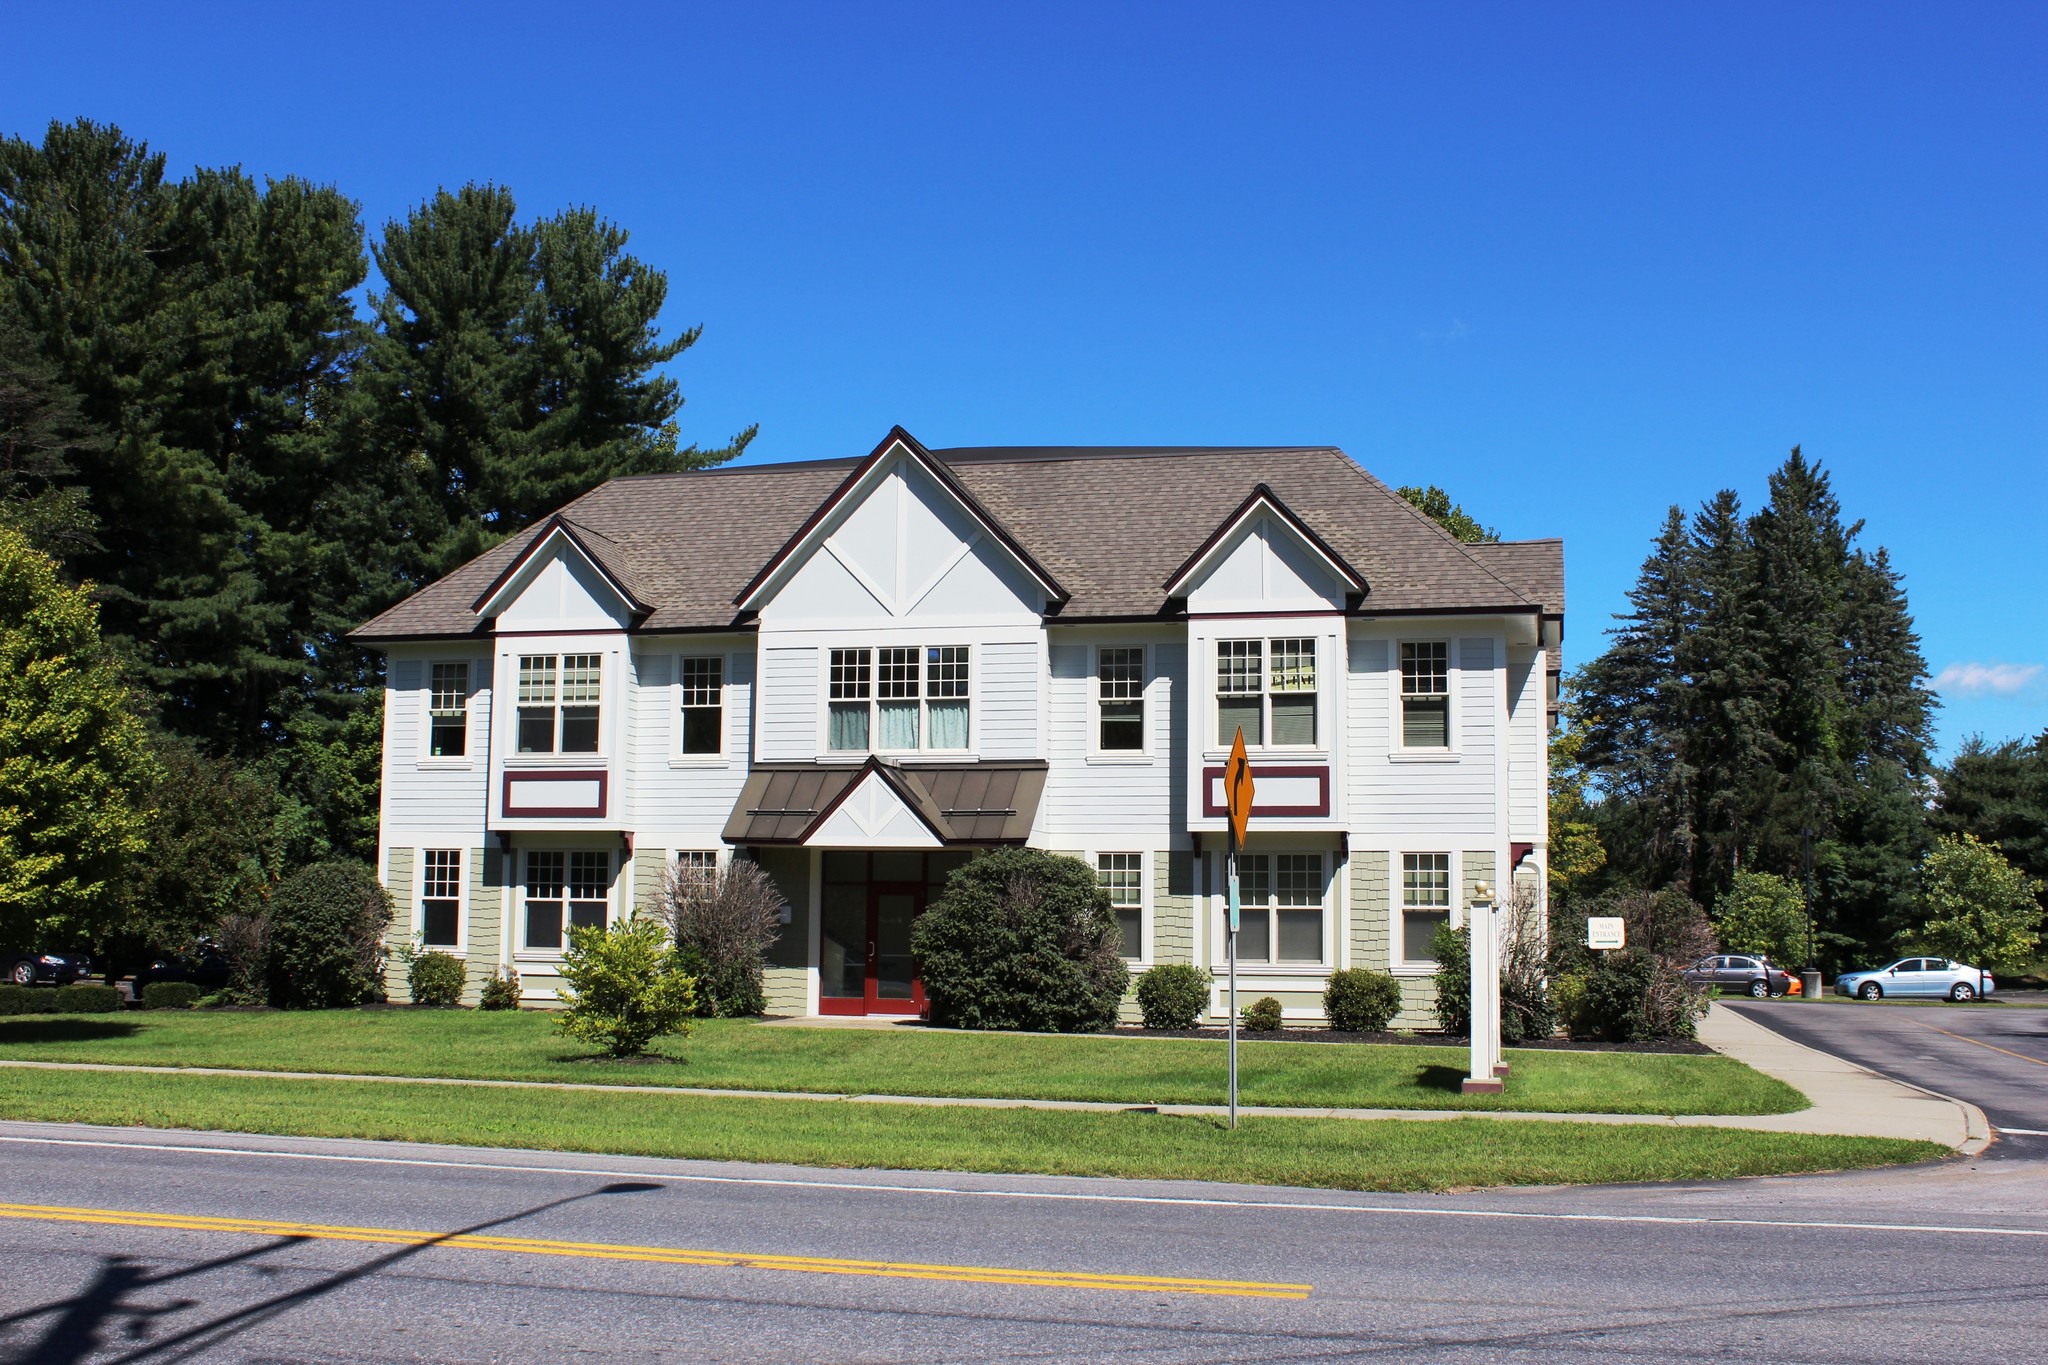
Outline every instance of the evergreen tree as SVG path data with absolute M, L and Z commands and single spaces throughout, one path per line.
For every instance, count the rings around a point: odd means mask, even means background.
M 0 297 L 0 523 L 21 531 L 38 550 L 61 563 L 99 548 L 86 491 L 76 483 L 75 455 L 103 448 L 105 438 L 80 416 L 75 395 L 59 380 L 54 367 L 40 358 L 30 337 L 7 312 L 5 297 Z
M 1676 673 L 1686 693 L 1684 726 L 1676 741 L 1693 775 L 1697 796 L 1693 806 L 1695 860 L 1689 871 L 1694 900 L 1709 904 L 1728 887 L 1767 817 L 1768 790 L 1758 790 L 1756 775 L 1770 771 L 1778 745 L 1768 722 L 1781 685 L 1764 664 L 1766 604 L 1760 593 L 1758 560 L 1734 492 L 1723 490 L 1696 515 L 1692 523 L 1691 594 L 1696 606 L 1693 626 L 1676 644 Z
M 2037 882 L 2048 882 L 2048 729 L 2031 740 L 2010 740 L 1991 747 L 1978 735 L 1965 741 L 1948 767 L 1937 775 L 1937 797 L 1930 817 L 1935 829 L 1948 834 L 1968 834 L 1999 848 L 2003 855 Z

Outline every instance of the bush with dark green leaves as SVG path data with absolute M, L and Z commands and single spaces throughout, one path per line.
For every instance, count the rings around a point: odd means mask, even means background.
M 1212 981 L 1209 971 L 1190 964 L 1172 963 L 1155 966 L 1138 976 L 1135 991 L 1144 1026 L 1149 1029 L 1188 1030 L 1198 1027 L 1208 1011 Z
M 1434 1012 L 1443 1033 L 1463 1037 L 1469 1033 L 1471 984 L 1469 930 L 1464 927 L 1453 929 L 1446 923 L 1436 929 L 1432 939 L 1432 952 L 1437 964 L 1434 979 L 1436 994 Z
M 271 1004 L 284 1008 L 342 1008 L 356 1005 L 379 996 L 384 957 L 383 938 L 393 915 L 390 898 L 368 867 L 354 862 L 337 861 L 311 865 L 283 881 L 273 893 L 268 917 L 268 975 Z
M 103 1013 L 120 1011 L 126 1003 L 119 988 L 109 985 L 99 985 L 79 982 L 59 987 L 54 993 L 56 1000 L 55 1011 L 62 1013 Z
M 195 1007 L 204 994 L 197 984 L 187 981 L 159 981 L 146 984 L 140 995 L 140 1003 L 144 1009 L 190 1009 Z
M 912 942 L 934 1023 L 960 1028 L 1057 1032 L 1095 1031 L 1113 1026 L 1129 980 L 1117 920 L 1092 868 L 1075 859 L 1025 847 L 987 852 L 954 873 L 945 891 L 913 926 Z
M 1282 1006 L 1275 997 L 1265 996 L 1248 1004 L 1242 1008 L 1242 1022 L 1244 1029 L 1250 1032 L 1278 1032 L 1283 1026 Z
M 521 999 L 520 977 L 517 971 L 509 967 L 502 967 L 481 988 L 478 1008 L 482 1010 L 514 1010 L 519 1007 Z
M 635 919 L 608 929 L 585 926 L 573 927 L 561 970 L 565 985 L 559 996 L 565 1007 L 554 1023 L 563 1034 L 598 1045 L 612 1058 L 639 1055 L 655 1037 L 688 1034 L 695 1003 L 695 980 L 682 968 L 682 956 L 670 941 L 667 928 L 653 919 Z
M 1686 1040 L 1696 1037 L 1697 1019 L 1706 1006 L 1703 993 L 1688 986 L 1678 969 L 1646 950 L 1631 948 L 1605 954 L 1585 972 L 1584 995 L 1577 1008 L 1579 1030 L 1595 1038 L 1615 1042 Z
M 466 968 L 463 960 L 447 953 L 429 951 L 413 957 L 407 974 L 408 986 L 413 1005 L 433 1007 L 450 1007 L 458 1004 L 466 979 Z
M 0 984 L 0 1015 L 15 1015 L 49 1013 L 54 1012 L 56 1008 L 55 992 L 36 988 L 10 984 Z
M 1402 1008 L 1402 995 L 1399 983 L 1391 974 L 1364 968 L 1350 968 L 1333 972 L 1323 995 L 1324 1011 L 1332 1030 L 1344 1032 L 1380 1032 L 1386 1029 Z

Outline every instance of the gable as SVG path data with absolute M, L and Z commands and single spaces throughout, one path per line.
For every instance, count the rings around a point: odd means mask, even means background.
M 1185 580 L 1185 597 L 1191 614 L 1296 610 L 1343 610 L 1348 587 L 1330 567 L 1325 556 L 1293 527 L 1266 508 L 1247 517 L 1215 547 Z
M 940 848 L 942 841 L 879 773 L 872 770 L 863 776 L 803 842 L 808 846 L 856 848 Z
M 564 537 L 556 537 L 521 565 L 517 573 L 494 594 L 494 603 L 501 603 L 494 619 L 499 630 L 552 630 L 625 628 L 633 618 L 632 608 L 591 562 Z
M 763 622 L 831 621 L 840 625 L 850 619 L 971 618 L 982 621 L 1040 618 L 1047 604 L 1046 595 L 1031 573 L 962 500 L 907 451 L 878 463 L 795 553 L 770 594 L 757 608 Z

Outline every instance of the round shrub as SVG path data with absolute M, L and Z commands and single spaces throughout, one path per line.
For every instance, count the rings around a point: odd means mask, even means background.
M 1274 998 L 1266 995 L 1243 1007 L 1242 1014 L 1243 1027 L 1249 1032 L 1278 1032 L 1283 1026 L 1282 1005 Z
M 54 1011 L 65 1013 L 101 1013 L 118 1011 L 126 1004 L 118 987 L 80 982 L 61 986 L 53 992 L 56 1002 Z
M 1657 960 L 1647 952 L 1630 949 L 1603 954 L 1586 976 L 1581 1014 L 1584 1029 L 1596 1038 L 1614 1042 L 1632 1042 L 1652 1036 L 1652 1026 L 1644 1010 L 1657 974 Z
M 1323 995 L 1323 1007 L 1331 1029 L 1343 1032 L 1380 1032 L 1386 1029 L 1402 1008 L 1402 993 L 1399 984 L 1391 974 L 1364 968 L 1351 968 L 1333 972 Z
M 1198 1027 L 1208 1010 L 1212 978 L 1209 972 L 1192 964 L 1174 963 L 1154 966 L 1139 976 L 1135 991 L 1145 1028 L 1165 1030 L 1189 1030 Z
M 520 977 L 515 968 L 503 967 L 482 986 L 478 1008 L 484 1010 L 512 1010 L 519 1008 L 521 997 Z
M 408 985 L 413 1004 L 421 1006 L 448 1007 L 458 1004 L 466 979 L 466 967 L 461 959 L 442 952 L 426 952 L 414 957 L 408 971 Z
M 963 1028 L 1068 1032 L 1101 1030 L 1113 1024 L 1128 984 L 1117 921 L 1093 869 L 1076 859 L 1017 847 L 985 853 L 954 873 L 945 891 L 913 925 L 912 942 L 934 1023 Z
M 681 956 L 669 941 L 666 928 L 652 919 L 634 919 L 609 929 L 579 926 L 570 930 L 570 945 L 560 968 L 565 984 L 559 995 L 565 1007 L 555 1018 L 555 1026 L 565 1035 L 593 1043 L 615 1058 L 639 1055 L 655 1037 L 688 1034 L 694 1007 L 695 983 L 680 964 Z
M 140 1003 L 144 1009 L 190 1009 L 197 1005 L 203 993 L 197 984 L 187 981 L 159 981 L 147 984 L 141 992 Z
M 268 920 L 268 974 L 271 1004 L 285 1008 L 337 1008 L 358 1005 L 379 989 L 383 963 L 382 938 L 392 918 L 391 899 L 366 866 L 354 862 L 336 861 L 309 866 L 282 882 L 273 894 Z

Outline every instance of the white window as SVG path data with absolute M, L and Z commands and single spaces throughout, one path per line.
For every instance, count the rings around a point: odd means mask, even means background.
M 1228 748 L 1241 727 L 1247 746 L 1288 747 L 1314 747 L 1317 739 L 1316 639 L 1288 637 L 1269 640 L 1226 640 L 1217 642 L 1217 745 Z
M 717 875 L 717 852 L 713 850 L 682 850 L 677 852 L 675 859 L 678 886 L 700 889 L 709 889 L 715 883 Z
M 1428 964 L 1436 961 L 1432 940 L 1437 930 L 1450 922 L 1451 898 L 1451 862 L 1449 853 L 1404 854 L 1403 863 L 1400 934 L 1401 959 L 1409 963 Z
M 564 946 L 568 929 L 579 927 L 605 928 L 609 921 L 610 852 L 601 850 L 529 851 L 526 856 L 524 949 L 539 952 L 558 952 Z
M 1325 885 L 1322 854 L 1244 854 L 1238 858 L 1241 915 L 1237 946 L 1238 961 L 1253 963 L 1320 963 L 1324 953 Z
M 597 654 L 520 655 L 518 682 L 518 751 L 523 754 L 568 753 L 598 753 L 603 658 Z
M 461 854 L 459 850 L 423 850 L 419 928 L 420 939 L 428 948 L 454 947 L 460 943 L 461 873 Z
M 919 750 L 959 751 L 969 748 L 969 646 L 893 646 L 878 648 L 831 649 L 829 656 L 828 693 L 828 748 L 835 752 L 907 752 Z
M 1449 705 L 1449 647 L 1447 641 L 1405 642 L 1400 645 L 1402 722 L 1402 745 L 1407 748 L 1448 748 L 1450 744 Z
M 1122 936 L 1121 957 L 1133 961 L 1141 959 L 1143 950 L 1143 873 L 1144 855 L 1140 853 L 1103 853 L 1097 857 L 1098 883 L 1107 894 Z
M 1145 676 L 1145 650 L 1141 647 L 1111 647 L 1098 650 L 1097 665 L 1098 749 L 1103 752 L 1142 752 L 1145 748 L 1144 700 Z
M 465 756 L 468 724 L 469 665 L 465 662 L 431 664 L 430 674 L 428 755 L 439 758 Z
M 686 755 L 715 755 L 723 752 L 723 658 L 718 656 L 684 658 L 680 662 L 681 752 Z

